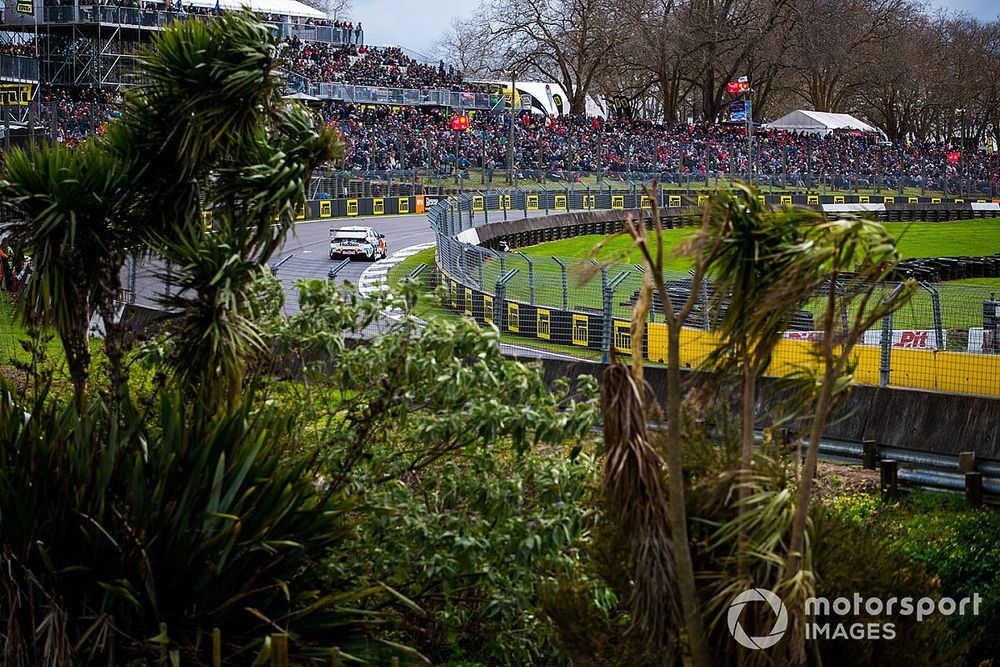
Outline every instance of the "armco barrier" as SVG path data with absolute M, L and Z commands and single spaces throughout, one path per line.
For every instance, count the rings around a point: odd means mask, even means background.
M 838 405 L 824 433 L 824 437 L 860 443 L 865 440 L 875 441 L 880 447 L 918 450 L 935 454 L 954 455 L 967 451 L 975 452 L 977 459 L 1000 460 L 1000 430 L 995 427 L 1000 421 L 1000 399 L 992 397 L 946 395 L 936 392 L 907 389 L 858 385 L 852 388 L 845 400 Z M 545 359 L 541 361 L 544 378 L 550 384 L 558 379 L 573 380 L 581 375 L 591 375 L 599 379 L 606 365 L 587 361 L 574 362 L 558 359 Z M 781 400 L 781 393 L 765 378 L 760 387 L 757 414 L 768 414 L 771 408 Z M 663 396 L 666 389 L 666 373 L 664 368 L 651 367 L 646 370 L 644 378 L 656 395 Z M 689 386 L 695 374 L 685 371 L 685 385 Z
M 469 195 L 440 202 L 428 215 L 436 232 L 441 279 L 451 293 L 450 307 L 511 335 L 588 350 L 607 356 L 612 349 L 627 356 L 633 353 L 629 318 L 643 267 L 619 264 L 594 268 L 588 292 L 568 293 L 567 284 L 572 262 L 579 268 L 583 261 L 527 256 L 503 250 L 581 234 L 608 234 L 622 230 L 622 219 L 643 200 L 637 192 L 604 190 L 597 203 L 612 210 L 575 211 L 552 216 L 519 218 L 484 225 L 482 219 L 503 200 L 502 193 L 485 194 L 474 204 Z M 924 283 L 921 290 L 896 322 L 887 322 L 888 338 L 878 328 L 868 332 L 854 352 L 855 381 L 949 392 L 1000 395 L 1000 355 L 986 354 L 999 348 L 1000 304 L 970 287 L 961 288 L 969 299 L 960 304 L 964 309 L 942 315 L 941 290 Z M 681 365 L 696 368 L 719 340 L 708 328 L 710 318 L 707 292 L 688 321 L 682 337 Z M 810 350 L 815 333 L 806 326 L 788 333 L 774 351 L 769 373 L 775 376 L 816 364 Z M 641 354 L 653 362 L 663 362 L 666 356 L 666 333 L 661 305 L 655 300 Z M 553 208 L 555 193 L 515 191 L 509 194 L 513 208 Z M 695 210 L 681 206 L 661 210 L 667 224 L 678 224 Z M 667 275 L 668 287 L 682 299 L 688 290 L 686 273 Z M 589 203 L 581 192 L 574 205 Z M 935 218 L 937 209 L 928 209 L 928 217 Z M 983 207 L 965 210 L 979 215 Z M 933 311 L 935 320 L 921 320 Z M 806 324 L 813 314 L 804 312 Z

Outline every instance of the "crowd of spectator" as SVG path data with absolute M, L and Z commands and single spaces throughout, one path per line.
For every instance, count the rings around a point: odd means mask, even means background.
M 526 113 L 514 119 L 515 168 L 520 172 L 542 173 L 551 178 L 576 178 L 579 173 L 605 172 L 621 176 L 657 174 L 661 180 L 685 179 L 704 180 L 712 174 L 747 176 L 750 166 L 748 141 L 743 125 L 689 124 L 664 125 L 642 121 L 605 122 L 593 118 L 566 116 L 551 118 Z M 752 171 L 756 180 L 772 180 L 803 187 L 821 178 L 836 178 L 861 188 L 910 186 L 942 189 L 946 178 L 954 189 L 956 181 L 963 178 L 981 188 L 1000 188 L 1000 154 L 968 150 L 960 157 L 956 145 L 932 142 L 892 145 L 879 135 L 856 133 L 833 133 L 824 137 L 763 129 L 754 133 Z M 324 121 L 339 128 L 349 146 L 345 166 L 358 171 L 414 169 L 440 172 L 472 168 L 507 169 L 510 114 L 474 113 L 467 132 L 451 131 L 450 114 L 437 109 L 360 106 L 328 102 L 320 108 Z
M 281 45 L 280 66 L 285 71 L 311 82 L 332 82 L 356 85 L 416 89 L 438 89 L 464 91 L 471 89 L 463 81 L 461 72 L 441 61 L 436 66 L 422 63 L 407 55 L 397 47 L 378 47 L 355 44 L 340 46 L 320 42 L 302 41 L 297 36 L 283 41 Z
M 0 43 L 0 55 L 11 56 L 34 57 L 36 46 L 34 38 L 23 42 L 16 42 Z
M 42 96 L 39 106 L 38 122 L 45 133 L 52 129 L 52 113 L 56 113 L 55 140 L 68 146 L 74 146 L 88 135 L 104 133 L 108 122 L 120 116 L 122 99 L 119 93 L 95 89 L 49 88 Z M 53 100 L 56 106 L 53 110 Z

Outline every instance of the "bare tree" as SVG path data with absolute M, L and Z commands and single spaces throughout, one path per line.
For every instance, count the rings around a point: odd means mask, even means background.
M 613 11 L 607 0 L 527 0 L 513 5 L 499 0 L 492 0 L 485 8 L 484 16 L 492 28 L 492 37 L 504 54 L 505 72 L 516 71 L 522 75 L 535 76 L 560 84 L 566 93 L 570 114 L 581 115 L 585 113 L 585 101 L 614 50 Z
M 302 0 L 304 4 L 324 13 L 329 19 L 352 20 L 353 4 L 352 0 Z
M 436 57 L 453 64 L 467 77 L 479 77 L 496 76 L 503 71 L 502 51 L 500 42 L 491 35 L 488 21 L 484 20 L 481 8 L 472 16 L 453 19 L 446 30 L 438 39 L 433 50 Z

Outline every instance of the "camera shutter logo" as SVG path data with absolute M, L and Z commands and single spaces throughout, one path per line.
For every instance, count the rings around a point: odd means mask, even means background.
M 769 648 L 777 643 L 782 637 L 787 628 L 788 622 L 787 610 L 779 597 L 770 590 L 758 588 L 745 591 L 734 598 L 729 608 L 727 618 L 729 631 L 739 644 L 749 649 L 756 650 Z M 739 623 L 740 614 L 748 602 L 766 602 L 770 607 L 777 617 L 768 635 L 750 637 Z

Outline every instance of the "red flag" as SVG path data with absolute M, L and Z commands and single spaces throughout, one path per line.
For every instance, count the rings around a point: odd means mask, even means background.
M 740 83 L 737 81 L 731 81 L 727 83 L 726 89 L 728 93 L 734 94 L 738 94 L 740 91 Z

